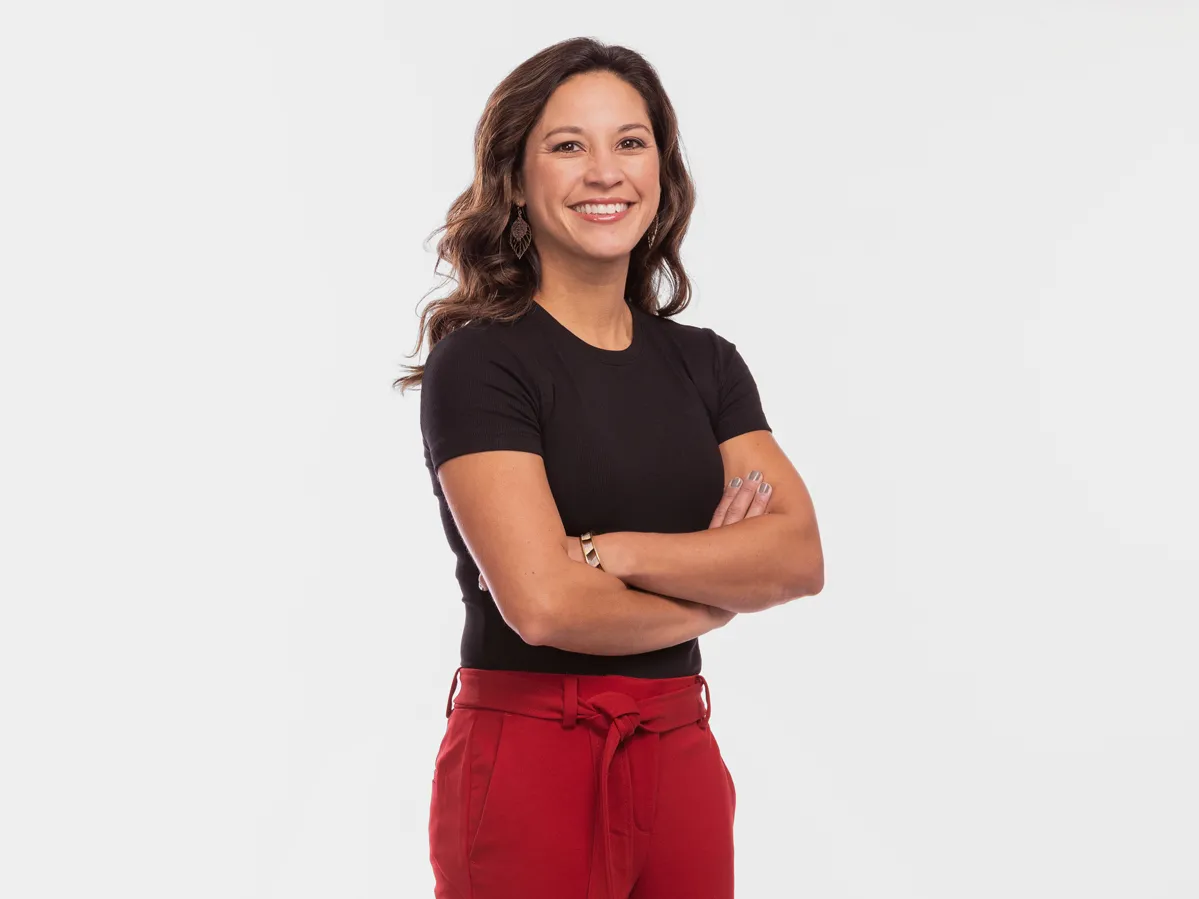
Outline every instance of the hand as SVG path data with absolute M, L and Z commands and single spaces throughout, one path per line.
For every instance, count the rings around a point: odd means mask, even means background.
M 726 485 L 723 495 L 714 513 L 708 529 L 716 528 L 765 513 L 773 492 L 768 484 L 766 494 L 758 492 L 759 487 L 763 482 L 758 471 L 749 472 L 760 476 L 758 480 L 745 479 L 737 486 Z

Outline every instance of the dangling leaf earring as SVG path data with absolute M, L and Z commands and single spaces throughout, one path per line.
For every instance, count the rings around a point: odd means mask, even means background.
M 659 222 L 658 214 L 656 214 L 652 225 L 651 232 L 648 239 L 647 246 L 647 253 L 652 247 L 657 233 Z
M 517 258 L 521 259 L 531 243 L 531 230 L 528 223 L 524 219 L 522 215 L 524 206 L 517 206 L 518 213 L 516 219 L 511 223 L 509 240 Z

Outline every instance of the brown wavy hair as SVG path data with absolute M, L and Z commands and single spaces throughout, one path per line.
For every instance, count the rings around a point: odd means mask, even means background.
M 540 261 L 533 243 L 518 260 L 508 241 L 508 227 L 515 217 L 513 189 L 520 176 L 527 137 L 557 86 L 575 75 L 598 71 L 612 72 L 638 91 L 644 100 L 659 151 L 661 193 L 658 231 L 651 250 L 642 238 L 630 255 L 625 297 L 647 313 L 667 317 L 680 313 L 690 302 L 691 287 L 679 254 L 695 203 L 695 188 L 684 162 L 675 111 L 654 68 L 642 55 L 625 47 L 581 37 L 559 42 L 537 53 L 509 73 L 492 92 L 474 133 L 474 182 L 450 205 L 445 224 L 431 232 L 425 243 L 442 230 L 434 273 L 444 258 L 459 275 L 445 274 L 445 281 L 456 280 L 457 286 L 448 296 L 430 302 L 421 314 L 415 356 L 428 334 L 430 352 L 440 339 L 471 320 L 513 321 L 528 313 L 540 281 Z M 424 366 L 404 366 L 410 372 L 392 383 L 402 391 L 421 382 Z M 659 307 L 657 287 L 665 277 L 672 285 L 669 302 Z

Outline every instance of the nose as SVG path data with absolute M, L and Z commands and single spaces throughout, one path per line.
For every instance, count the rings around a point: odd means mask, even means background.
M 621 183 L 623 179 L 623 174 L 620 156 L 614 150 L 600 147 L 589 157 L 591 162 L 587 171 L 587 180 L 589 184 L 610 186 Z

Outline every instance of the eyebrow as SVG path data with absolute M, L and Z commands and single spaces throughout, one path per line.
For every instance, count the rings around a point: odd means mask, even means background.
M 557 133 L 562 132 L 577 134 L 584 134 L 584 129 L 577 126 L 562 126 L 549 131 L 544 135 L 543 140 L 548 138 Z M 620 126 L 617 130 L 617 133 L 621 133 L 635 129 L 640 128 L 649 132 L 649 128 L 643 124 L 639 123 L 631 123 Z

